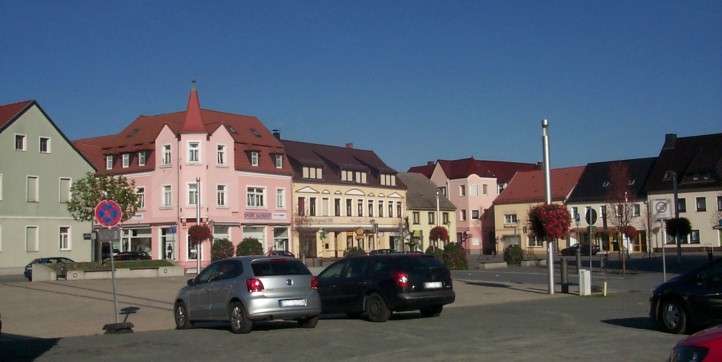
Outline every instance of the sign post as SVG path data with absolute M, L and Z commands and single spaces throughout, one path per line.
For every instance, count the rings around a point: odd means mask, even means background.
M 597 220 L 597 214 L 596 210 L 590 207 L 587 211 L 585 217 L 589 227 L 589 263 L 590 277 L 593 268 L 592 263 L 593 259 L 592 236 L 593 228 Z
M 118 203 L 113 200 L 101 200 L 96 206 L 94 211 L 95 221 L 101 226 L 105 228 L 98 230 L 97 236 L 100 241 L 101 249 L 104 242 L 108 242 L 111 266 L 111 273 L 114 313 L 114 324 L 106 324 L 103 328 L 108 334 L 123 333 L 131 333 L 133 325 L 127 322 L 119 323 L 118 318 L 118 307 L 116 287 L 114 258 L 112 242 L 120 239 L 120 229 L 117 227 L 120 223 L 122 219 L 122 209 Z
M 660 223 L 660 232 L 663 236 L 662 245 L 662 263 L 663 279 L 665 283 L 667 279 L 666 272 L 666 243 L 667 245 L 666 235 L 665 220 L 672 218 L 672 209 L 670 206 L 671 201 L 667 199 L 657 199 L 652 201 L 654 216 L 654 220 Z

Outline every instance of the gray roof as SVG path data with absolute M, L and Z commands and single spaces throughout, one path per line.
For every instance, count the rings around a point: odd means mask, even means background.
M 415 210 L 436 210 L 436 194 L 437 188 L 425 175 L 418 173 L 398 173 L 397 176 L 407 187 L 407 199 L 408 209 Z M 446 211 L 455 211 L 456 207 L 444 196 L 440 195 L 439 201 L 440 209 Z

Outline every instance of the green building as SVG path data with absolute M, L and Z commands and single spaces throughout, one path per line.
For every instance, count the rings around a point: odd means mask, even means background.
M 88 161 L 79 153 L 38 104 L 31 100 L 0 106 L 0 273 L 12 273 L 36 258 L 52 256 L 68 257 L 76 261 L 89 261 L 91 257 L 91 242 L 83 239 L 83 233 L 90 232 L 91 222 L 77 222 L 69 214 L 65 205 L 71 197 L 70 190 L 72 183 L 94 169 Z

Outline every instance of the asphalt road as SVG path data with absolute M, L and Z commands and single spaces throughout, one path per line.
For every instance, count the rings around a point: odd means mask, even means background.
M 33 359 L 46 361 L 112 360 L 117 361 L 274 360 L 444 360 L 561 361 L 574 360 L 597 361 L 663 361 L 675 343 L 683 337 L 657 331 L 647 318 L 648 293 L 635 292 L 603 297 L 582 298 L 570 296 L 482 306 L 449 308 L 438 318 L 421 318 L 415 313 L 397 315 L 393 320 L 380 324 L 359 320 L 325 318 L 312 330 L 301 329 L 290 323 L 273 323 L 261 325 L 249 335 L 232 335 L 223 325 L 209 326 L 188 331 L 162 331 L 110 336 L 75 337 L 62 339 L 30 339 L 8 336 L 0 337 L 0 354 L 4 360 Z

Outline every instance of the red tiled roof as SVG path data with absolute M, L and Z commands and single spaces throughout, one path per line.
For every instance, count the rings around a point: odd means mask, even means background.
M 436 160 L 440 164 L 444 172 L 449 179 L 458 179 L 465 178 L 473 174 L 483 177 L 497 178 L 497 182 L 501 184 L 508 182 L 516 172 L 534 170 L 539 168 L 538 164 L 515 162 L 484 160 L 477 160 L 472 157 L 468 158 L 455 160 Z M 409 172 L 421 173 L 430 178 L 433 172 L 435 165 L 428 165 L 410 167 Z
M 32 100 L 27 100 L 10 104 L 0 105 L 0 130 L 4 129 L 4 128 L 30 105 L 35 102 Z
M 183 126 L 180 133 L 205 133 L 206 130 L 203 124 L 198 93 L 194 83 L 194 85 L 189 95 L 187 107 L 187 111 L 185 112 L 185 116 Z
M 518 172 L 514 175 L 506 189 L 500 194 L 494 202 L 496 204 L 531 203 L 536 202 L 543 202 L 545 198 L 545 190 L 543 170 L 536 170 L 532 171 L 524 171 Z M 574 167 L 551 169 L 551 192 L 553 201 L 563 201 L 568 197 L 575 187 L 585 168 L 583 165 Z
M 435 169 L 435 163 L 430 163 L 432 164 L 428 164 L 421 166 L 414 166 L 409 168 L 407 172 L 410 173 L 418 173 L 422 174 L 428 178 L 430 179 L 432 177 L 434 169 Z

